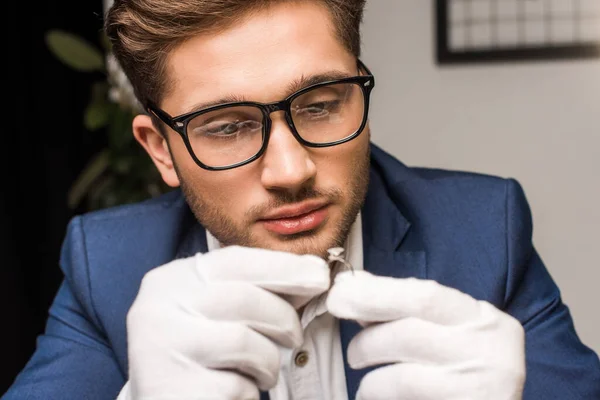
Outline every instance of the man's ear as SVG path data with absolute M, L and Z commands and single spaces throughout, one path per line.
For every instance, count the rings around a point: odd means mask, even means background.
M 155 128 L 150 117 L 146 115 L 137 115 L 134 119 L 132 124 L 134 137 L 143 147 L 149 155 L 160 173 L 165 183 L 172 187 L 178 187 L 180 184 L 169 149 L 167 141 L 163 135 Z

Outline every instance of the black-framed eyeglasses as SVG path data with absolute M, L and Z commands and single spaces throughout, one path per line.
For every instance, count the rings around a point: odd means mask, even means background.
M 309 147 L 330 147 L 347 142 L 357 137 L 364 129 L 368 119 L 370 93 L 375 83 L 374 77 L 366 66 L 359 60 L 359 67 L 367 74 L 317 83 L 297 91 L 281 101 L 267 104 L 255 102 L 236 102 L 221 104 L 174 117 L 154 105 L 148 105 L 147 110 L 152 113 L 181 136 L 192 158 L 200 168 L 214 171 L 232 169 L 249 163 L 259 158 L 267 148 L 270 135 L 272 122 L 270 113 L 284 111 L 285 119 L 294 137 L 303 145 Z

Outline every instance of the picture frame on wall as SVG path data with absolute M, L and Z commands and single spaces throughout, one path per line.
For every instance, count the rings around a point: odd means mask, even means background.
M 600 57 L 600 0 L 434 0 L 435 4 L 437 62 L 442 65 L 449 64 L 511 61 L 553 60 Z

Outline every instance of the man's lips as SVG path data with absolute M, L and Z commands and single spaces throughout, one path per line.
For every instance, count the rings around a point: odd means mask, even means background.
M 276 209 L 258 221 L 266 230 L 282 235 L 290 235 L 308 231 L 315 229 L 324 222 L 328 215 L 328 203 L 321 201 L 308 201 L 300 204 L 286 206 Z
M 318 209 L 322 208 L 327 205 L 327 202 L 322 200 L 308 200 L 301 203 L 295 204 L 286 205 L 271 211 L 261 218 L 261 220 L 271 220 L 289 218 L 300 216 L 309 213 Z

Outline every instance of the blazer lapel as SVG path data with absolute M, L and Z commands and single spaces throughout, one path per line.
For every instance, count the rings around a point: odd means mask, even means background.
M 381 177 L 371 170 L 369 188 L 362 213 L 364 269 L 376 275 L 403 278 L 409 277 L 426 278 L 426 261 L 425 252 L 418 236 L 408 220 L 403 216 L 398 207 L 389 196 Z M 355 398 L 360 382 L 365 375 L 376 367 L 355 370 L 349 367 L 347 356 L 348 345 L 351 340 L 362 328 L 355 322 L 348 320 L 340 320 L 340 332 L 349 400 Z

